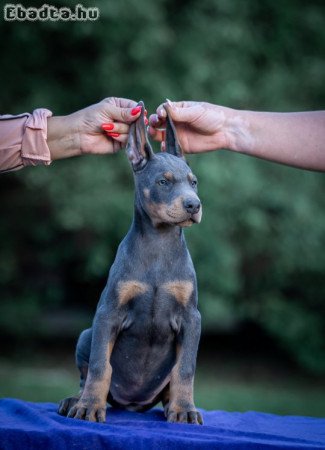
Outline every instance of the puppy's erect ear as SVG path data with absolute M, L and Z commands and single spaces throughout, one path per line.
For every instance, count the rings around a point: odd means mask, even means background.
M 169 111 L 170 107 L 169 105 L 164 105 L 167 114 L 166 121 L 166 126 L 165 147 L 165 151 L 173 155 L 181 158 L 185 160 L 185 159 L 182 148 L 181 147 L 178 140 L 175 126 L 172 119 L 171 119 Z
M 144 104 L 141 100 L 138 104 L 138 106 L 142 106 L 141 113 L 138 119 L 130 125 L 129 134 L 128 140 L 126 148 L 127 155 L 132 167 L 135 172 L 144 168 L 147 163 L 154 155 L 153 151 L 149 142 L 145 122 L 145 116 L 144 114 L 145 108 Z

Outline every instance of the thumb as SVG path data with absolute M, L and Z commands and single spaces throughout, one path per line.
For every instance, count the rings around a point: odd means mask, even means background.
M 108 114 L 114 121 L 129 123 L 130 123 L 136 120 L 139 116 L 141 112 L 141 106 L 137 106 L 133 108 L 127 108 L 119 107 L 114 105 L 110 105 L 109 109 Z
M 190 123 L 198 120 L 205 113 L 205 109 L 202 105 L 198 105 L 187 107 L 180 107 L 166 103 L 164 106 L 166 110 L 172 119 L 176 122 L 181 122 Z

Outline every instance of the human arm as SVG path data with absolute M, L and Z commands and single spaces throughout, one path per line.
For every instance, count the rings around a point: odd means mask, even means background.
M 43 109 L 37 109 L 32 114 L 26 113 L 16 116 L 5 115 L 0 117 L 0 172 L 16 170 L 29 165 L 50 164 L 52 160 L 60 159 L 83 154 L 104 154 L 116 152 L 126 143 L 128 134 L 129 124 L 138 118 L 141 110 L 134 101 L 125 99 L 110 97 L 98 103 L 66 116 L 52 116 L 51 110 Z
M 305 169 L 325 171 L 325 111 L 318 111 L 291 113 L 277 113 L 246 111 L 242 111 L 202 102 L 177 102 L 165 104 L 168 109 L 177 129 L 178 138 L 183 149 L 187 153 L 195 153 L 221 149 L 226 149 L 264 159 Z M 159 128 L 164 126 L 166 112 L 162 104 L 157 110 L 157 114 L 151 116 L 149 132 L 154 139 L 161 141 L 164 137 Z
M 51 159 L 54 160 L 85 154 L 106 154 L 116 152 L 126 144 L 128 138 L 129 124 L 138 118 L 142 107 L 137 107 L 137 103 L 131 100 L 111 97 L 98 103 L 66 116 L 56 116 L 48 118 L 48 128 L 47 141 L 51 154 Z

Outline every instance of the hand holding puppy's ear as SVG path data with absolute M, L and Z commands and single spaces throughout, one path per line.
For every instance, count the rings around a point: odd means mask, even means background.
M 228 143 L 227 128 L 226 126 L 228 117 L 227 111 L 231 110 L 204 102 L 185 102 L 167 102 L 160 105 L 157 109 L 156 114 L 151 115 L 149 121 L 149 134 L 155 140 L 162 142 L 164 139 L 164 129 L 166 125 L 167 109 L 169 117 L 173 120 L 179 143 L 185 153 L 193 153 L 209 151 L 227 147 Z
M 124 147 L 127 141 L 129 132 L 129 125 L 139 117 L 142 108 L 137 108 L 137 103 L 132 100 L 114 97 L 109 97 L 96 104 L 90 106 L 66 116 L 56 116 L 48 118 L 47 143 L 50 150 L 52 160 L 60 159 L 83 154 L 108 154 L 113 153 Z

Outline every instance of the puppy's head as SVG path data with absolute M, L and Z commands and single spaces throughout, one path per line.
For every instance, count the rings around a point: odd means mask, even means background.
M 175 127 L 167 113 L 165 152 L 154 153 L 149 143 L 144 120 L 144 104 L 140 102 L 143 107 L 139 119 L 131 125 L 127 149 L 127 153 L 133 169 L 135 177 L 136 193 L 137 201 L 156 227 L 166 225 L 186 227 L 201 221 L 202 213 L 201 203 L 197 193 L 197 179 L 186 162 L 177 138 Z

